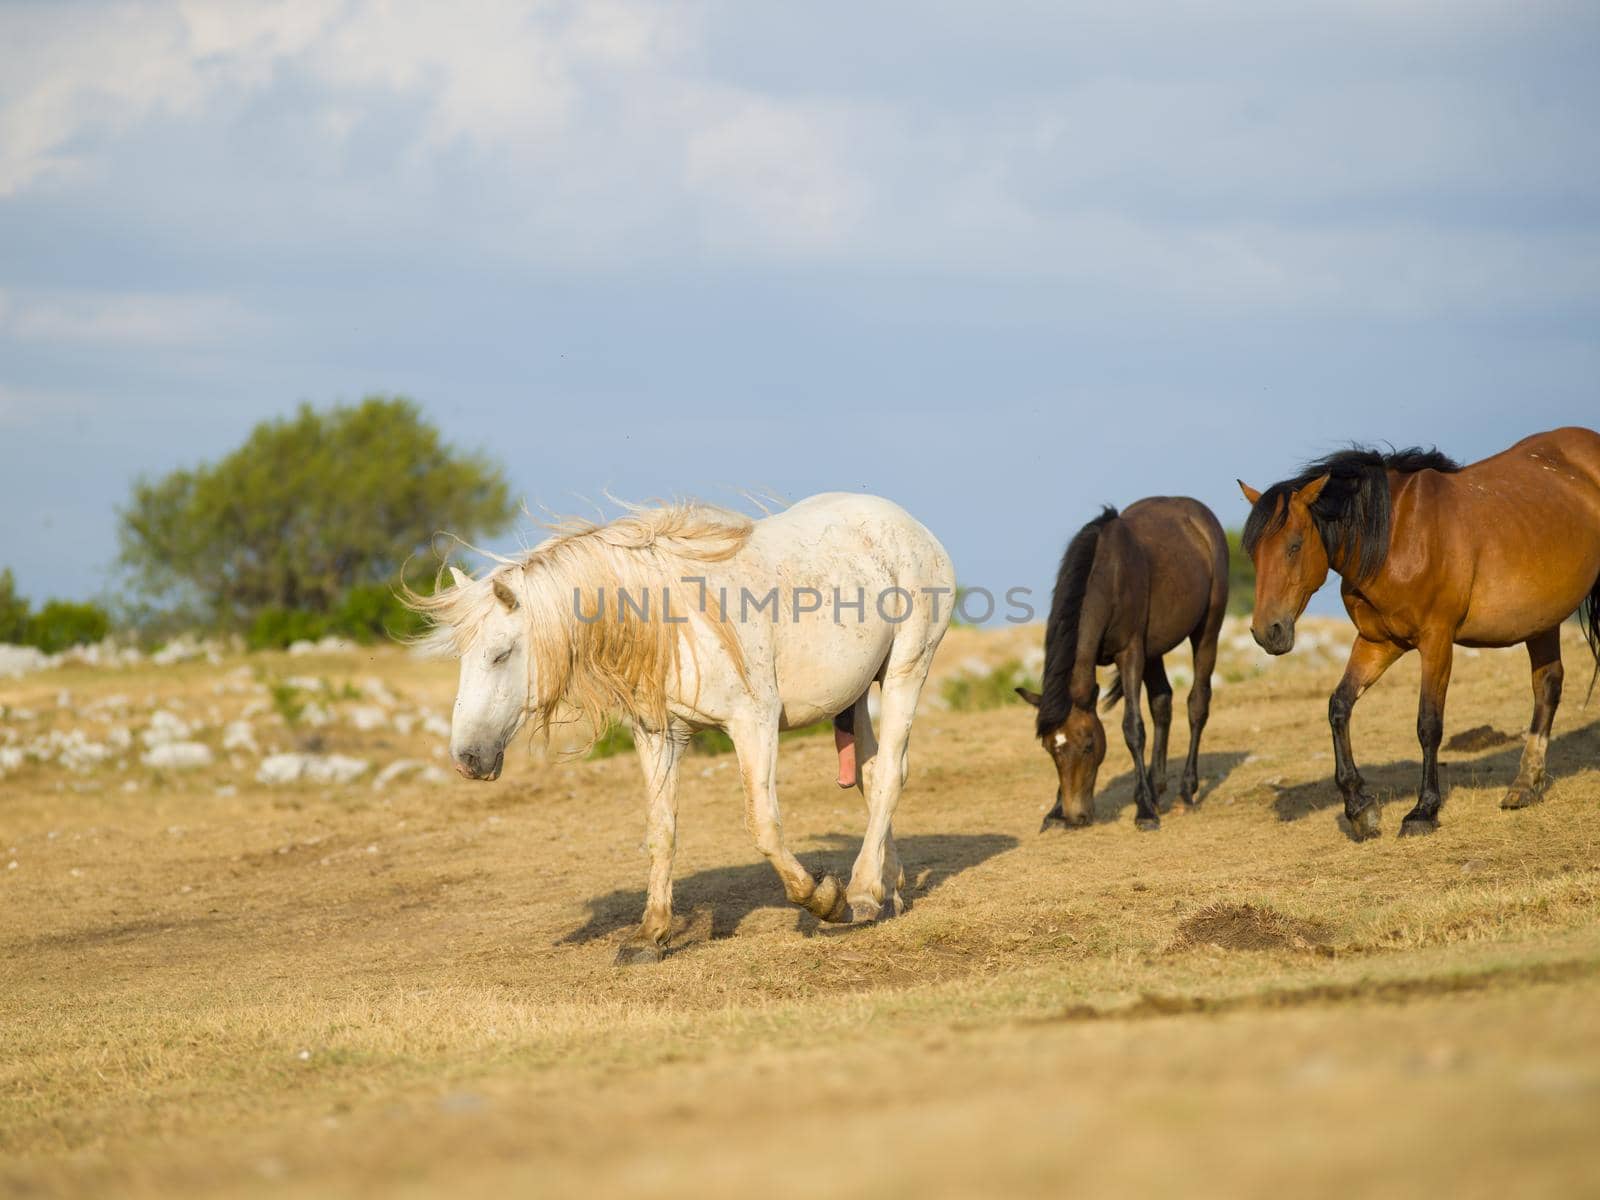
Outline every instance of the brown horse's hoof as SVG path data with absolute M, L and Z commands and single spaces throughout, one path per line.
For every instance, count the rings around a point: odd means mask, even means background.
M 1050 811 L 1043 820 L 1040 829 L 1041 833 L 1057 830 L 1063 830 L 1086 827 L 1092 824 L 1092 815 L 1084 813 L 1065 815 L 1059 807 Z
M 1400 831 L 1400 836 L 1422 836 L 1434 833 L 1438 827 L 1438 822 L 1436 818 L 1422 817 L 1408 817 L 1403 821 Z
M 1544 791 L 1543 787 L 1533 788 L 1522 786 L 1513 785 L 1499 804 L 1502 809 L 1513 810 L 1530 806 L 1539 802 L 1543 799 Z
M 659 963 L 664 956 L 664 948 L 656 943 L 629 942 L 620 947 L 613 964 L 620 967 Z
M 1358 842 L 1378 837 L 1381 833 L 1378 804 L 1373 803 L 1347 818 L 1352 839 Z
M 1135 821 L 1135 825 L 1138 830 L 1146 832 L 1155 831 L 1159 830 L 1161 823 L 1159 817 L 1137 817 Z

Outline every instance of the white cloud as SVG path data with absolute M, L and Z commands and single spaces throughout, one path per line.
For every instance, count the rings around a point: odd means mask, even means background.
M 534 5 L 503 0 L 451 6 L 384 0 L 185 0 L 0 9 L 0 200 L 46 187 L 90 189 L 102 172 L 135 171 L 114 154 L 144 131 L 181 121 L 212 131 L 192 160 L 169 161 L 170 182 L 137 177 L 134 191 L 165 220 L 223 242 L 247 224 L 259 249 L 440 244 L 454 260 L 627 265 L 642 256 L 799 261 L 1082 283 L 1090 303 L 1123 294 L 1184 307 L 1373 309 L 1417 313 L 1600 295 L 1594 239 L 1581 230 L 1532 231 L 1494 214 L 1527 201 L 1600 199 L 1600 182 L 1573 150 L 1586 144 L 1585 109 L 1486 86 L 1475 72 L 1499 42 L 1516 40 L 1520 10 L 1504 3 L 1323 5 L 1302 20 L 1254 3 L 1123 8 L 1000 6 L 981 15 L 938 5 L 904 34 L 908 73 L 829 73 L 840 63 L 784 60 L 785 46 L 761 41 L 759 20 L 711 1 L 575 0 Z M 90 313 L 60 303 L 12 327 L 14 336 L 160 340 L 163 330 L 199 330 L 205 314 L 136 301 Z M 1022 83 L 1004 73 L 1034 39 L 1060 51 L 1060 67 Z M 752 23 L 756 63 L 710 36 L 734 18 Z M 283 129 L 269 171 L 249 144 L 263 129 Z M 854 30 L 839 30 L 832 49 L 847 68 Z M 899 28 L 888 18 L 861 35 L 885 40 Z M 1470 211 L 1457 225 L 1443 218 L 1452 203 Z
M 0 338 L 17 341 L 92 346 L 181 347 L 217 341 L 259 327 L 261 322 L 229 297 L 213 295 L 79 291 L 0 291 Z
M 691 193 L 705 199 L 701 234 L 712 246 L 764 243 L 778 247 L 838 247 L 858 225 L 866 205 L 868 186 L 839 159 L 840 136 L 820 114 L 738 97 L 716 107 L 727 110 L 688 135 L 684 179 Z

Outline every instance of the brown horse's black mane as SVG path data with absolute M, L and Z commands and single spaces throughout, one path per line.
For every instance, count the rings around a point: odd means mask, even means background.
M 1289 495 L 1327 474 L 1329 480 L 1311 507 L 1311 514 L 1330 561 L 1343 567 L 1343 573 L 1360 583 L 1375 574 L 1387 556 L 1391 529 L 1391 508 L 1387 472 L 1392 470 L 1406 475 L 1429 469 L 1450 474 L 1461 470 L 1460 465 L 1436 449 L 1410 448 L 1385 454 L 1373 449 L 1354 446 L 1306 464 L 1297 476 L 1266 488 L 1248 516 L 1242 538 L 1245 553 L 1252 553 L 1259 540 L 1281 528 L 1287 517 Z
M 1100 514 L 1080 529 L 1067 546 L 1061 561 L 1053 593 L 1051 611 L 1046 632 L 1046 653 L 1036 727 L 1039 737 L 1045 737 L 1065 723 L 1071 704 L 1069 692 L 1071 676 L 1076 658 L 1080 616 L 1102 528 L 1119 515 L 1115 508 L 1106 505 Z

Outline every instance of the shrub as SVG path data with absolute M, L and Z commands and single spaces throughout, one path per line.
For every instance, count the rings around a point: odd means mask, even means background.
M 982 711 L 1022 702 L 1015 690 L 1019 685 L 1036 691 L 1040 682 L 1025 671 L 1020 661 L 1011 658 L 984 675 L 961 675 L 944 681 L 941 687 L 941 695 L 950 709 L 957 711 Z
M 270 607 L 260 611 L 252 623 L 247 634 L 247 644 L 251 650 L 282 649 L 296 641 L 319 639 L 329 633 L 329 623 L 325 617 L 308 611 L 275 607 Z
M 426 619 L 403 604 L 388 584 L 367 584 L 353 587 L 345 593 L 333 615 L 330 625 L 333 632 L 362 643 L 392 639 L 402 640 L 422 633 L 426 627 Z M 431 579 L 413 589 L 427 595 L 431 590 Z
M 1229 553 L 1229 594 L 1227 610 L 1231 615 L 1249 615 L 1253 610 L 1255 582 L 1255 571 L 1253 562 L 1242 548 L 1242 531 L 1236 529 L 1226 531 Z
M 107 636 L 110 626 L 109 618 L 105 611 L 95 604 L 55 600 L 50 600 L 27 622 L 27 641 L 46 653 L 55 654 L 72 646 L 98 642 Z
M 17 595 L 12 570 L 0 570 L 0 642 L 32 646 L 50 654 L 58 653 L 73 646 L 98 642 L 107 636 L 111 623 L 108 613 L 96 603 L 50 600 L 35 614 L 27 600 Z
M 30 606 L 27 600 L 16 594 L 14 577 L 10 568 L 0 570 L 0 643 L 26 644 L 30 615 Z
M 306 707 L 306 702 L 299 687 L 283 681 L 274 681 L 269 686 L 271 698 L 275 709 L 291 729 L 296 727 Z
M 634 743 L 629 726 L 614 721 L 595 743 L 586 756 L 592 760 L 607 758 L 634 750 Z M 691 734 L 688 752 L 696 755 L 715 756 L 732 752 L 736 749 L 731 738 L 723 729 L 707 728 Z M 802 727 L 780 732 L 780 741 L 816 736 L 831 731 L 832 723 L 825 720 Z

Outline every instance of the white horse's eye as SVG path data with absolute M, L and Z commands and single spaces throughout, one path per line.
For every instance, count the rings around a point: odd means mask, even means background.
M 509 658 L 512 652 L 513 647 L 509 647 L 503 651 L 492 659 L 491 666 L 497 666 L 504 664 Z

